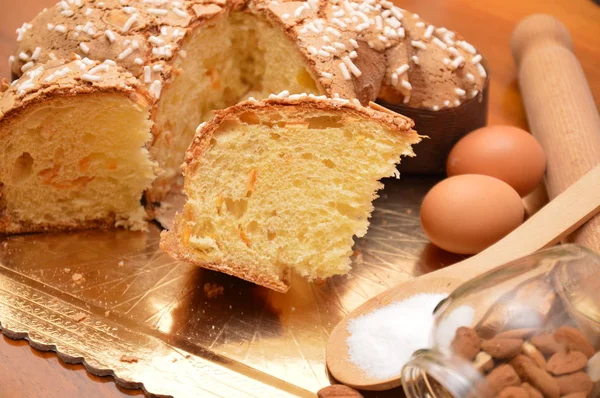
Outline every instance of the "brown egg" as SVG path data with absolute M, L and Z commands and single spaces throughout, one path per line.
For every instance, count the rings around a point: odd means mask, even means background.
M 483 175 L 466 174 L 448 178 L 435 185 L 424 198 L 421 209 L 421 223 L 426 236 L 437 246 L 447 251 L 462 254 L 474 254 L 479 252 L 498 241 L 521 224 L 524 218 L 524 207 L 520 196 L 511 186 L 496 178 Z
M 490 126 L 476 130 L 459 140 L 450 153 L 447 162 L 447 170 L 448 176 L 467 174 L 483 174 L 501 179 L 510 185 L 522 196 L 529 195 L 542 180 L 546 166 L 546 159 L 542 147 L 532 135 L 521 129 L 509 126 Z

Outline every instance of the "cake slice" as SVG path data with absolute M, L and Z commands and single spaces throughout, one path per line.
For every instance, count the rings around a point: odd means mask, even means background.
M 1 88 L 0 105 L 0 233 L 16 233 L 121 226 L 134 230 L 145 229 L 146 210 L 140 202 L 144 192 L 155 178 L 156 163 L 151 160 L 146 146 L 151 138 L 151 100 L 137 79 L 111 61 L 100 63 L 86 58 L 64 64 L 58 61 L 32 68 L 12 84 Z
M 397 175 L 396 167 L 401 155 L 414 156 L 411 146 L 421 139 L 412 129 L 413 121 L 398 114 L 366 108 L 346 100 L 300 95 L 282 98 L 285 94 L 262 101 L 249 100 L 216 113 L 213 120 L 199 127 L 193 142 L 188 150 L 183 168 L 185 179 L 184 191 L 188 198 L 182 213 L 177 214 L 173 229 L 161 235 L 161 247 L 173 257 L 202 267 L 227 273 L 282 292 L 289 288 L 289 274 L 294 271 L 311 281 L 349 272 L 354 235 L 361 238 L 366 233 L 377 192 L 382 186 L 381 178 Z

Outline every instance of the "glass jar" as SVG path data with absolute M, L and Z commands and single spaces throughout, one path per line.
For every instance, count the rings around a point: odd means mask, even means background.
M 560 398 L 572 393 L 582 393 L 574 397 L 600 397 L 600 257 L 589 250 L 576 245 L 561 245 L 517 260 L 465 283 L 438 305 L 434 313 L 435 321 L 430 341 L 430 349 L 416 351 L 402 370 L 402 382 L 407 398 L 528 397 L 543 397 Z

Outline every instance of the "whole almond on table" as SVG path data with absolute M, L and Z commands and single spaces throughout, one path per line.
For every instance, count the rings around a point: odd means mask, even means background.
M 525 364 L 523 368 L 526 377 L 526 381 L 528 382 L 537 389 L 547 398 L 560 398 L 560 389 L 558 383 L 550 374 L 534 365 L 530 364 Z
M 520 353 L 523 340 L 519 339 L 494 338 L 489 340 L 483 341 L 481 344 L 481 349 L 486 352 L 494 358 L 501 359 L 510 359 L 514 357 Z
M 498 398 L 529 398 L 529 396 L 528 391 L 521 387 L 512 386 L 506 388 L 502 390 L 498 396 Z
M 317 397 L 320 398 L 363 398 L 362 394 L 355 390 L 349 387 L 339 384 L 335 384 L 337 385 L 332 385 L 325 387 L 317 392 Z
M 557 376 L 576 372 L 584 369 L 587 363 L 588 359 L 584 354 L 578 351 L 573 351 L 566 353 L 556 353 L 550 358 L 547 364 L 547 370 Z
M 558 328 L 554 334 L 554 338 L 555 338 L 557 342 L 565 344 L 569 350 L 579 351 L 586 355 L 588 359 L 592 357 L 595 353 L 594 348 L 588 339 L 581 331 L 576 328 L 569 326 L 563 326 Z
M 541 392 L 532 386 L 528 383 L 523 383 L 522 386 L 528 393 L 529 398 L 544 398 Z
M 465 327 L 461 327 L 457 329 L 454 339 L 451 344 L 452 349 L 455 353 L 468 360 L 473 360 L 476 356 L 480 350 L 480 339 L 476 332 L 471 328 Z
M 486 380 L 491 391 L 497 394 L 505 388 L 511 386 L 521 386 L 521 381 L 514 369 L 511 365 L 504 364 L 499 366 L 493 370 L 486 378 Z
M 557 377 L 556 379 L 559 385 L 561 395 L 566 395 L 574 393 L 583 393 L 588 394 L 593 390 L 594 384 L 589 376 L 584 372 L 578 372 L 573 374 L 562 376 Z
M 565 351 L 567 347 L 556 340 L 552 334 L 545 333 L 535 336 L 533 336 L 530 341 L 539 351 L 546 355 L 552 355 L 558 352 Z

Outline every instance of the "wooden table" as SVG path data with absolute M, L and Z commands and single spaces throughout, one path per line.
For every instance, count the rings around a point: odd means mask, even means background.
M 396 0 L 397 4 L 419 14 L 434 24 L 457 30 L 479 49 L 488 59 L 492 74 L 489 120 L 490 124 L 508 124 L 526 127 L 526 121 L 515 77 L 515 70 L 509 48 L 510 34 L 516 23 L 525 16 L 537 12 L 545 12 L 556 16 L 563 21 L 572 34 L 576 52 L 582 64 L 598 104 L 600 100 L 600 64 L 598 60 L 600 45 L 600 7 L 589 0 L 488 0 L 482 1 L 460 0 Z M 63 363 L 52 353 L 42 353 L 31 348 L 23 341 L 13 341 L 0 336 L 0 397 L 5 398 L 67 398 L 76 397 L 97 398 L 135 396 L 144 395 L 139 391 L 127 391 L 116 386 L 110 377 L 100 378 L 88 374 L 82 365 L 68 365 Z M 3 0 L 0 10 L 0 59 L 5 60 L 14 50 L 15 30 L 22 22 L 30 20 L 40 9 L 53 5 L 56 0 Z M 8 63 L 3 61 L 0 67 L 0 77 L 8 77 Z

